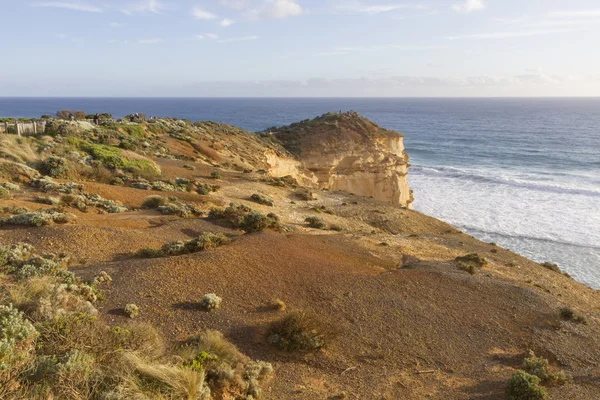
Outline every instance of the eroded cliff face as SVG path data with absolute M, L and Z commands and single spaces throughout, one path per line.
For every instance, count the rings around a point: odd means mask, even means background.
M 308 172 L 318 187 L 333 190 L 342 190 L 366 196 L 372 196 L 376 199 L 409 207 L 412 202 L 412 196 L 407 182 L 408 158 L 404 150 L 403 137 L 400 133 L 384 129 L 353 112 L 348 113 L 329 113 L 310 121 L 305 121 L 272 131 L 273 135 L 282 143 L 285 148 L 297 157 L 300 169 Z

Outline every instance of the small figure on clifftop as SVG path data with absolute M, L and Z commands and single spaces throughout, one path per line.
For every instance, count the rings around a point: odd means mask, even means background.
M 99 125 L 100 120 L 100 116 L 97 112 L 94 116 L 93 121 L 95 125 Z
M 70 121 L 74 121 L 75 119 L 75 118 L 74 114 L 70 113 L 72 114 L 69 114 L 69 119 Z

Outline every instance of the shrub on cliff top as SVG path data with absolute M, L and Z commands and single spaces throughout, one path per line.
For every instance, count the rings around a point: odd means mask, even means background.
M 539 384 L 540 380 L 538 377 L 521 370 L 517 370 L 512 376 L 508 382 L 506 393 L 506 400 L 543 400 L 547 399 L 547 391 Z
M 562 319 L 569 321 L 575 322 L 577 323 L 588 324 L 587 318 L 583 315 L 575 312 L 572 308 L 567 306 L 560 309 L 559 313 Z
M 315 314 L 302 311 L 295 311 L 287 314 L 280 319 L 273 322 L 268 329 L 267 338 L 269 343 L 281 349 L 289 351 L 308 351 L 320 349 L 337 336 L 337 330 L 330 324 L 324 321 Z
M 326 226 L 324 221 L 320 218 L 314 216 L 310 216 L 305 219 L 305 220 L 311 228 L 319 229 L 323 229 Z
M 235 226 L 249 233 L 261 231 L 265 229 L 271 229 L 276 230 L 280 229 L 279 220 L 278 216 L 272 213 L 265 215 L 244 205 L 237 205 L 232 203 L 224 210 L 213 208 L 209 213 L 209 218 L 217 220 L 226 220 L 230 222 Z
M 264 205 L 270 206 L 274 206 L 274 202 L 273 199 L 267 196 L 259 194 L 254 194 L 251 196 L 251 200 L 257 203 Z
M 197 252 L 219 247 L 230 243 L 232 241 L 222 233 L 202 232 L 197 238 L 186 241 L 182 241 L 170 242 L 163 245 L 161 249 L 151 249 L 147 248 L 137 251 L 136 256 L 144 258 L 153 258 L 169 256 L 175 256 Z
M 561 371 L 555 373 L 550 370 L 548 360 L 541 357 L 537 357 L 533 351 L 529 351 L 528 355 L 524 360 L 522 367 L 524 371 L 539 378 L 542 383 L 553 385 L 565 385 L 572 379 Z

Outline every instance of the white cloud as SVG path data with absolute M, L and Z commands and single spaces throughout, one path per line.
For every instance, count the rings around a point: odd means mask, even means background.
M 70 2 L 40 2 L 32 4 L 32 6 L 37 7 L 42 7 L 59 8 L 77 11 L 100 13 L 104 11 L 99 7 L 84 3 Z
M 232 25 L 235 21 L 227 18 L 224 18 L 220 23 L 221 26 L 224 27 L 228 27 Z
M 536 30 L 514 31 L 498 32 L 482 33 L 451 36 L 445 38 L 449 40 L 468 39 L 497 39 L 512 38 L 521 37 L 540 36 L 561 33 L 572 32 L 580 29 L 549 29 L 545 30 Z
M 213 33 L 204 33 L 206 34 L 197 35 L 196 37 L 198 40 L 211 39 L 218 39 L 218 35 L 217 35 Z
M 220 3 L 224 6 L 232 9 L 239 10 L 243 10 L 247 8 L 248 6 L 248 1 L 246 0 L 220 0 Z
M 230 38 L 219 40 L 219 43 L 227 43 L 238 42 L 249 41 L 258 40 L 259 38 L 259 36 L 252 35 L 254 36 L 250 36 L 238 37 Z
M 364 13 L 370 15 L 375 15 L 383 13 L 388 13 L 393 11 L 406 10 L 427 10 L 430 8 L 421 4 L 416 4 L 404 3 L 400 4 L 396 3 L 374 4 L 367 5 L 357 1 L 350 3 L 345 3 L 338 6 L 338 9 L 347 11 L 351 12 Z
M 452 7 L 455 11 L 460 12 L 470 12 L 484 9 L 485 7 L 483 0 L 465 0 L 461 3 L 455 4 Z
M 59 39 L 65 39 L 69 36 L 65 35 L 67 34 L 61 33 L 60 34 L 56 34 L 56 37 Z
M 204 20 L 216 19 L 217 17 L 216 15 L 210 12 L 206 11 L 199 7 L 194 7 L 191 12 L 192 16 L 197 19 Z
M 159 38 L 151 38 L 153 39 L 149 39 L 139 40 L 138 43 L 143 44 L 156 44 L 164 42 L 164 40 Z
M 261 7 L 250 11 L 248 15 L 251 19 L 274 18 L 283 18 L 302 15 L 306 12 L 302 7 L 293 0 L 272 0 Z
M 137 3 L 131 4 L 125 8 L 121 10 L 124 13 L 130 15 L 134 13 L 150 13 L 159 14 L 166 7 L 158 0 L 144 0 Z

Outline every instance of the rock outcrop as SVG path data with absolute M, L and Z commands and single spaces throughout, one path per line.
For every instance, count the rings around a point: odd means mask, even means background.
M 403 135 L 397 132 L 385 129 L 353 112 L 345 113 L 329 113 L 317 118 L 270 130 L 271 134 L 291 153 L 299 160 L 301 168 L 314 176 L 318 187 L 333 190 L 342 190 L 409 207 L 412 202 L 412 196 L 407 182 L 408 158 L 404 150 Z

